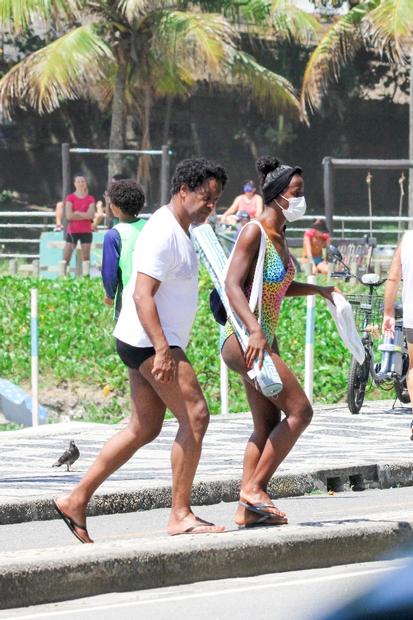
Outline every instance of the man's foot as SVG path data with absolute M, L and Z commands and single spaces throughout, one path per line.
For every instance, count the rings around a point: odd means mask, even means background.
M 225 527 L 216 525 L 210 522 L 204 520 L 196 516 L 192 513 L 190 513 L 181 520 L 171 518 L 169 522 L 167 530 L 168 534 L 172 536 L 176 535 L 187 534 L 216 533 L 221 533 L 225 531 Z
M 58 500 L 53 500 L 53 504 L 56 511 L 76 538 L 81 542 L 86 544 L 89 543 L 93 543 L 93 540 L 89 536 L 86 526 L 86 520 L 84 512 L 80 511 L 71 511 L 67 497 L 63 497 Z

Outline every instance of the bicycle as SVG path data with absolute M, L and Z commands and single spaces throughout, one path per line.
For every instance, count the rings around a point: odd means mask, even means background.
M 355 278 L 359 283 L 368 288 L 368 294 L 358 294 L 346 295 L 346 299 L 352 305 L 356 326 L 360 334 L 365 351 L 365 359 L 361 366 L 353 356 L 348 376 L 347 403 L 351 414 L 358 414 L 363 404 L 366 390 L 370 378 L 375 385 L 381 389 L 388 391 L 394 388 L 398 399 L 404 404 L 410 403 L 410 399 L 407 387 L 406 378 L 409 366 L 409 360 L 407 350 L 407 345 L 403 329 L 402 310 L 401 304 L 395 304 L 395 330 L 400 335 L 401 343 L 400 348 L 393 345 L 380 345 L 378 350 L 382 350 L 382 357 L 380 362 L 375 361 L 373 346 L 373 337 L 378 337 L 381 332 L 381 328 L 383 313 L 383 296 L 378 294 L 378 289 L 387 279 L 380 279 L 376 273 L 366 273 L 361 276 L 351 273 L 349 268 L 344 262 L 341 254 L 335 246 L 329 246 L 329 260 L 340 263 L 344 270 L 333 272 L 331 277 Z M 389 367 L 387 356 L 391 350 L 401 352 L 401 361 L 397 367 L 393 366 Z

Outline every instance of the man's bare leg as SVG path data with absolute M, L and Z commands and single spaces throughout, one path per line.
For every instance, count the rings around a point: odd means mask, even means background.
M 192 486 L 201 453 L 202 443 L 209 421 L 209 412 L 201 389 L 192 367 L 181 349 L 173 349 L 171 352 L 177 363 L 176 379 L 171 383 L 166 384 L 155 381 L 151 373 L 153 358 L 148 359 L 141 365 L 140 370 L 142 374 L 152 386 L 164 403 L 176 417 L 179 424 L 179 428 L 172 448 L 171 459 L 173 480 L 172 485 L 172 502 L 171 513 L 168 525 L 168 534 L 219 532 L 225 531 L 224 527 L 216 526 L 202 520 L 194 515 L 190 506 Z
M 70 494 L 58 498 L 57 502 L 58 508 L 77 523 L 84 526 L 86 522 L 86 507 L 92 495 L 96 490 L 110 475 L 131 458 L 138 449 L 153 440 L 161 430 L 166 408 L 164 404 L 138 370 L 129 369 L 129 374 L 131 398 L 131 414 L 128 427 L 119 432 L 106 443 L 100 453 L 83 478 Z M 77 534 L 86 542 L 93 542 L 84 530 L 76 528 Z
M 407 342 L 407 346 L 409 358 L 409 368 L 406 380 L 407 389 L 410 397 L 410 403 L 412 407 L 413 412 L 413 344 Z M 413 418 L 411 424 L 411 438 L 413 441 Z

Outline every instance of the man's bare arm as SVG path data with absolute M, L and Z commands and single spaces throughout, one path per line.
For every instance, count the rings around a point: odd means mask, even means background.
M 160 281 L 147 275 L 139 272 L 137 275 L 133 297 L 139 319 L 144 329 L 152 343 L 155 350 L 155 358 L 153 366 L 152 373 L 155 379 L 163 383 L 169 383 L 175 378 L 176 364 L 171 354 L 168 342 L 163 331 L 154 297 L 160 285 Z
M 394 332 L 394 320 L 395 312 L 394 308 L 397 295 L 398 288 L 401 281 L 402 274 L 401 255 L 401 244 L 399 244 L 394 254 L 390 268 L 388 278 L 386 282 L 384 296 L 384 314 L 382 328 L 383 333 L 387 331 Z

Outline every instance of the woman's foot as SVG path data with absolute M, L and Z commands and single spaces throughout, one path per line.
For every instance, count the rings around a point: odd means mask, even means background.
M 83 543 L 93 543 L 93 541 L 88 534 L 86 526 L 86 516 L 84 508 L 76 507 L 72 506 L 70 502 L 70 496 L 63 496 L 58 499 L 52 501 L 57 512 L 62 519 L 76 538 Z
M 255 494 L 241 493 L 239 505 L 235 515 L 235 523 L 240 526 L 250 526 L 255 524 L 266 525 L 282 525 L 288 523 L 288 519 L 285 514 L 274 505 L 267 493 L 262 492 Z

